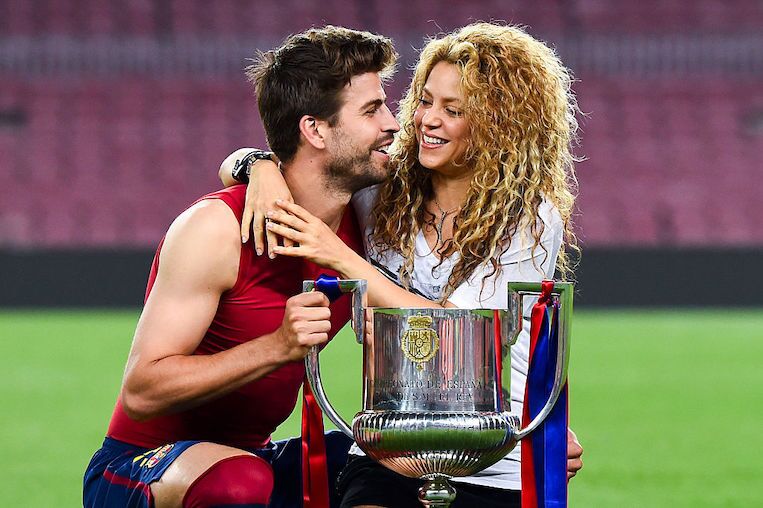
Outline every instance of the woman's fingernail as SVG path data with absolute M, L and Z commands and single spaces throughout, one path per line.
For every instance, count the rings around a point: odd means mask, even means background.
M 283 203 L 284 202 L 280 199 L 278 199 L 274 202 L 279 205 Z
M 257 255 L 260 256 L 261 256 L 263 252 L 261 248 L 257 248 L 256 251 Z

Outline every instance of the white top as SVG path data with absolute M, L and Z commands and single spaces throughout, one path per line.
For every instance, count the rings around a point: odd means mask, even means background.
M 492 265 L 488 261 L 477 268 L 465 282 L 458 286 L 448 299 L 451 304 L 463 308 L 508 309 L 507 282 L 539 282 L 553 277 L 556 261 L 563 238 L 563 222 L 556 208 L 545 200 L 539 208 L 539 218 L 545 223 L 540 245 L 532 250 L 533 240 L 528 227 L 518 231 L 511 240 L 509 249 L 500 255 L 501 272 L 486 279 L 483 289 L 483 278 L 492 271 Z M 459 257 L 457 252 L 447 259 L 437 268 L 439 260 L 426 241 L 423 232 L 419 231 L 416 240 L 414 266 L 409 290 L 431 300 L 439 300 L 452 270 Z M 369 262 L 396 284 L 402 286 L 398 273 L 405 259 L 397 253 L 390 250 L 381 255 L 369 241 L 369 234 L 373 231 L 374 221 L 371 212 L 378 193 L 378 186 L 373 186 L 355 193 L 352 202 L 364 234 L 364 240 Z M 521 418 L 528 363 L 530 333 L 530 314 L 536 299 L 527 297 L 524 301 L 523 329 L 511 351 L 511 412 Z M 520 491 L 520 443 L 507 456 L 496 464 L 472 476 L 452 479 L 452 481 Z M 352 445 L 351 454 L 363 454 L 357 445 Z

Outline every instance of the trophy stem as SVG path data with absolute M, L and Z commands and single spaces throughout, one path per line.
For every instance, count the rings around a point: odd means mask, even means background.
M 439 508 L 448 508 L 455 499 L 456 495 L 456 490 L 450 485 L 446 476 L 440 475 L 432 475 L 419 490 L 418 498 L 424 507 Z

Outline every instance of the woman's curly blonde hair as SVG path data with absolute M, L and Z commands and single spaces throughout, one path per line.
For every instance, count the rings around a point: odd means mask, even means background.
M 429 41 L 422 51 L 410 86 L 400 104 L 400 135 L 395 144 L 392 160 L 393 173 L 381 189 L 374 211 L 376 223 L 370 239 L 381 253 L 391 249 L 400 253 L 405 260 L 399 274 L 404 284 L 409 285 L 413 268 L 416 235 L 431 215 L 425 208 L 425 203 L 432 198 L 431 172 L 418 162 L 418 143 L 413 119 L 427 78 L 435 64 L 443 61 L 455 64 L 460 72 L 464 114 L 470 126 L 470 139 L 464 162 L 475 171 L 465 200 L 454 221 L 454 237 L 438 253 L 443 257 L 456 252 L 461 253 L 443 291 L 442 302 L 482 263 L 489 261 L 494 269 L 485 279 L 501 270 L 499 258 L 518 229 L 528 227 L 534 241 L 533 250 L 539 246 L 544 226 L 538 215 L 539 206 L 545 199 L 555 206 L 563 220 L 565 245 L 578 250 L 571 223 L 576 187 L 573 165 L 576 160 L 571 151 L 577 132 L 577 104 L 571 89 L 572 76 L 551 49 L 518 27 L 476 22 L 450 34 Z M 572 268 L 568 253 L 562 247 L 556 265 L 564 279 L 571 274 Z

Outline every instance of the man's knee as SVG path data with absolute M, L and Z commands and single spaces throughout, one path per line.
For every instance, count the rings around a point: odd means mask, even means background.
M 182 508 L 209 508 L 217 506 L 248 506 L 267 505 L 273 488 L 273 473 L 269 464 L 259 457 L 251 455 L 238 455 L 226 458 L 214 464 L 197 478 L 188 489 L 182 503 Z

